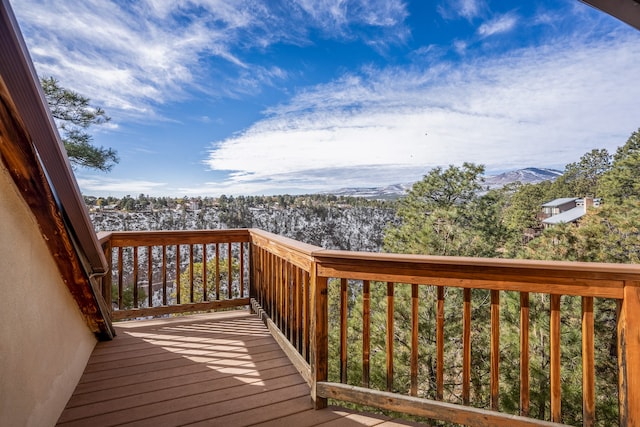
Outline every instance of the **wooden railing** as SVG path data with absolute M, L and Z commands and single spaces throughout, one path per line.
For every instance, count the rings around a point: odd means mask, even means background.
M 595 425 L 599 419 L 595 409 L 602 396 L 598 396 L 594 322 L 594 303 L 609 302 L 613 304 L 616 322 L 609 331 L 617 342 L 618 400 L 620 426 L 640 424 L 640 267 L 629 265 L 418 256 L 330 251 L 257 230 L 245 230 L 160 233 L 113 233 L 102 240 L 106 251 L 114 261 L 113 286 L 121 290 L 122 252 L 125 247 L 155 247 L 235 244 L 239 249 L 227 249 L 228 260 L 239 254 L 227 269 L 237 271 L 231 283 L 244 283 L 231 299 L 184 303 L 175 305 L 124 310 L 117 318 L 249 304 L 263 319 L 287 354 L 311 387 L 311 394 L 317 408 L 325 407 L 329 398 L 458 424 L 473 425 L 558 425 L 563 422 L 562 369 L 582 369 L 582 424 L 588 426 Z M 500 323 L 507 299 L 518 300 L 517 316 L 519 320 L 517 362 L 519 399 L 517 414 L 501 412 L 501 387 L 505 386 L 499 370 L 506 363 Z M 486 299 L 488 400 L 486 408 L 480 408 L 471 374 L 479 367 L 471 365 L 475 315 L 486 308 L 474 306 L 477 296 Z M 547 305 L 548 366 L 532 366 L 530 331 L 531 301 L 540 295 Z M 548 371 L 546 421 L 530 418 L 531 371 Z M 561 367 L 563 331 L 568 327 L 579 327 L 581 357 L 578 367 Z M 579 298 L 581 305 L 577 326 L 569 325 L 563 310 L 565 299 Z M 384 379 L 372 378 L 372 364 L 380 362 L 379 345 L 373 350 L 372 341 L 380 332 L 384 334 L 383 367 Z M 434 313 L 434 342 L 424 342 L 419 325 L 426 310 Z M 435 359 L 431 382 L 424 380 L 422 353 L 426 346 L 432 346 Z M 176 262 L 183 277 L 200 260 L 208 258 L 194 256 L 187 262 Z M 447 324 L 460 320 L 460 335 L 446 335 Z M 460 312 L 456 321 L 445 316 L 445 305 L 458 304 L 452 310 Z M 349 320 L 356 314 L 361 317 L 361 327 L 349 329 Z M 398 360 L 398 345 L 407 348 L 408 360 Z M 351 355 L 356 353 L 359 361 L 354 368 Z M 452 365 L 458 366 L 460 372 L 448 372 Z M 408 372 L 408 378 L 399 378 L 399 372 Z M 162 271 L 170 263 L 161 261 Z M 410 308 L 399 314 L 400 307 Z M 406 325 L 397 320 L 406 318 Z
M 249 234 L 247 230 L 226 230 L 222 231 L 180 231 L 99 233 L 99 238 L 112 271 L 103 280 L 103 296 L 112 309 L 112 318 L 116 320 L 246 306 L 249 302 L 248 251 Z

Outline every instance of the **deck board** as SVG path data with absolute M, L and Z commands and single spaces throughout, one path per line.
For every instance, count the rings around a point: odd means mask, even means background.
M 59 426 L 137 426 L 222 425 L 226 427 L 255 425 L 274 426 L 284 425 L 293 426 L 339 425 L 348 426 L 380 426 L 417 425 L 379 415 L 364 414 L 333 407 L 317 411 L 313 410 L 308 386 L 258 318 L 245 310 L 156 320 L 124 322 L 116 325 L 117 337 L 112 341 L 98 343 L 75 391 L 58 421 Z

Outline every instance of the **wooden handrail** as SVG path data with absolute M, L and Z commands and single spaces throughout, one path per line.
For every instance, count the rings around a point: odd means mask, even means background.
M 620 425 L 633 425 L 640 420 L 640 267 L 630 265 L 407 255 L 351 252 L 327 250 L 255 229 L 160 232 L 122 232 L 106 233 L 99 236 L 105 250 L 120 260 L 122 247 L 183 246 L 191 248 L 185 265 L 193 265 L 193 245 L 215 245 L 217 260 L 219 244 L 231 254 L 231 243 L 248 250 L 249 297 L 205 303 L 192 302 L 182 305 L 190 309 L 208 309 L 251 303 L 251 308 L 259 314 L 310 386 L 316 408 L 325 407 L 329 398 L 433 417 L 445 421 L 473 425 L 482 420 L 489 420 L 497 425 L 551 425 L 562 420 L 560 362 L 561 295 L 582 296 L 582 322 L 583 418 L 585 427 L 595 424 L 594 337 L 594 297 L 619 301 L 619 314 L 617 327 L 620 407 Z M 550 420 L 543 421 L 530 418 L 529 294 L 550 295 L 550 336 L 553 348 L 550 357 Z M 518 416 L 500 413 L 500 309 L 502 291 L 519 292 L 521 328 L 526 328 L 520 335 L 520 410 Z M 471 354 L 472 292 L 489 291 L 491 325 L 489 346 L 491 353 L 488 375 L 490 379 L 490 410 L 470 407 L 473 397 L 469 392 Z M 445 350 L 445 288 L 464 289 L 464 305 L 461 309 L 462 327 L 462 405 L 444 401 L 443 386 Z M 371 301 L 375 286 L 386 286 L 387 351 L 387 394 L 370 389 L 371 327 Z M 434 304 L 436 316 L 435 328 L 436 364 L 434 398 L 420 398 L 417 377 L 419 370 L 418 312 L 426 304 Z M 394 295 L 404 289 L 411 295 L 408 336 L 410 383 L 406 391 L 394 390 L 394 329 L 403 325 L 394 323 Z M 347 303 L 356 299 L 362 302 L 363 325 L 362 330 L 362 387 L 348 383 Z M 335 383 L 329 380 L 329 290 L 338 286 L 339 320 L 335 326 L 339 331 L 338 350 L 339 374 Z M 433 302 L 420 299 L 420 289 L 431 287 L 437 290 Z M 184 308 L 164 306 L 143 312 L 149 314 L 178 312 Z
M 103 281 L 103 295 L 110 301 L 113 311 L 113 320 L 229 308 L 249 305 L 249 288 L 245 247 L 250 241 L 250 235 L 247 229 L 233 229 L 235 230 L 130 231 L 98 233 L 98 238 L 103 247 L 111 271 Z M 132 290 L 132 307 L 125 307 L 124 300 L 128 287 Z M 154 287 L 160 288 L 162 301 L 157 303 L 153 299 Z M 200 270 L 199 285 L 194 285 L 196 264 L 201 264 Z M 146 281 L 147 296 L 143 299 L 138 293 Z M 117 297 L 111 304 L 111 288 L 114 284 L 118 287 L 114 290 Z M 221 289 L 221 276 L 227 283 L 225 293 Z M 187 283 L 181 283 L 181 276 L 187 273 Z M 214 267 L 207 265 L 213 261 Z M 209 286 L 208 280 L 214 282 Z

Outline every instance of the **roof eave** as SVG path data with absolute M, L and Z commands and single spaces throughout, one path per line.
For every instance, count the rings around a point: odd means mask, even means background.
M 606 13 L 611 15 L 633 27 L 640 30 L 640 2 L 637 0 L 580 0 Z

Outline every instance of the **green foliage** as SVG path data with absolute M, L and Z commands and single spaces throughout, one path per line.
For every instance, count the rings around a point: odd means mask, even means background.
M 134 308 L 134 293 L 133 284 L 123 285 L 122 300 L 122 309 L 130 309 Z M 138 302 L 140 306 L 145 306 L 147 299 L 147 294 L 145 290 L 139 287 L 138 290 Z M 111 290 L 111 294 L 112 302 L 117 305 L 118 303 L 118 286 L 112 286 Z
M 206 289 L 207 301 L 213 301 L 217 299 L 227 299 L 229 287 L 229 275 L 228 260 L 220 258 L 218 266 L 215 257 L 208 260 L 206 264 Z M 203 274 L 203 262 L 197 262 L 193 264 L 193 272 L 191 273 L 188 269 L 180 274 L 180 302 L 183 304 L 191 302 L 201 302 L 205 301 L 204 297 Z M 232 278 L 232 297 L 239 297 L 239 288 L 233 286 L 233 276 Z M 238 261 L 234 259 L 232 262 L 232 273 L 238 270 Z M 191 293 L 191 274 L 193 274 L 193 296 Z M 171 296 L 176 297 L 176 292 Z
M 385 232 L 385 250 L 398 253 L 441 255 L 494 256 L 505 235 L 505 230 L 500 219 L 501 209 L 503 199 L 501 193 L 493 191 L 483 196 L 477 195 L 482 187 L 484 167 L 465 162 L 462 167 L 451 166 L 447 169 L 435 168 L 420 181 L 415 184 L 404 199 L 399 202 L 397 214 L 401 221 L 400 226 L 391 225 Z
M 594 197 L 598 196 L 597 191 L 600 180 L 603 175 L 611 169 L 611 157 L 606 149 L 595 149 L 583 155 L 578 162 L 567 164 L 562 176 L 558 178 L 554 184 L 555 187 L 560 189 L 562 193 L 576 197 L 583 197 L 587 196 Z
M 68 89 L 61 87 L 58 81 L 52 77 L 41 78 L 41 84 L 51 112 L 62 135 L 62 139 L 72 165 L 105 171 L 110 171 L 119 160 L 116 151 L 110 148 L 98 147 L 91 144 L 92 137 L 86 130 L 91 126 L 107 123 L 110 119 L 102 108 L 90 106 L 90 99 Z
M 604 197 L 606 203 L 611 204 L 619 203 L 624 200 L 630 198 L 640 198 L 640 164 L 640 129 L 631 135 L 625 144 L 618 148 L 613 158 L 612 166 L 607 172 L 603 174 L 598 186 L 599 193 Z

